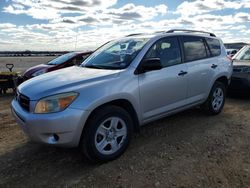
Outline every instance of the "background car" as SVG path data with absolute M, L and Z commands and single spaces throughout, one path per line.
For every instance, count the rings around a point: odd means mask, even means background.
M 229 87 L 229 92 L 233 93 L 237 92 L 244 93 L 249 92 L 250 94 L 250 45 L 245 45 L 233 58 L 233 73 L 231 83 Z
M 52 60 L 47 63 L 38 65 L 30 68 L 24 72 L 23 77 L 23 79 L 24 81 L 30 79 L 30 78 L 38 76 L 47 72 L 49 72 L 60 69 L 68 67 L 75 65 L 79 65 L 93 52 L 71 52 L 66 54 L 65 54 L 58 57 Z
M 227 53 L 227 55 L 230 57 L 232 57 L 240 50 L 236 49 L 226 49 Z

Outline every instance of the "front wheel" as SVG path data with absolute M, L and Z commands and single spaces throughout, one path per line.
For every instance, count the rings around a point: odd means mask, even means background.
M 80 148 L 83 150 L 88 159 L 94 162 L 104 162 L 112 160 L 118 157 L 125 151 L 129 144 L 130 139 L 133 125 L 133 122 L 128 112 L 121 108 L 116 106 L 106 106 L 94 112 L 94 113 L 90 118 L 83 133 L 83 137 L 80 144 Z
M 222 110 L 224 106 L 226 93 L 226 89 L 224 85 L 220 82 L 215 82 L 215 83 L 212 88 L 210 92 L 209 96 L 205 104 L 205 106 L 207 110 L 210 114 L 215 115 L 219 114 Z

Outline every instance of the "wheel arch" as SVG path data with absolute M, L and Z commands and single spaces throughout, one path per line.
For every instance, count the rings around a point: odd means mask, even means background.
M 219 75 L 215 78 L 214 79 L 210 84 L 208 88 L 207 93 L 205 98 L 207 101 L 207 99 L 209 95 L 209 92 L 210 94 L 212 88 L 215 83 L 215 82 L 219 82 L 225 85 L 226 90 L 227 89 L 229 85 L 229 78 L 224 74 L 220 75 Z
M 209 90 L 208 91 L 210 92 L 212 88 L 215 83 L 215 82 L 219 82 L 223 84 L 224 84 L 224 85 L 226 88 L 226 90 L 229 85 L 229 78 L 224 74 L 220 74 L 222 75 L 219 75 L 213 79 L 213 82 L 212 80 L 210 87 L 209 85 Z
M 229 81 L 227 77 L 226 76 L 222 76 L 218 78 L 217 78 L 214 83 L 216 82 L 220 82 L 220 83 L 224 84 L 225 88 L 227 88 L 229 84 Z
M 96 107 L 92 110 L 91 111 L 85 123 L 85 125 L 82 130 L 82 134 L 81 132 L 82 136 L 85 128 L 88 123 L 89 119 L 94 115 L 96 111 L 106 106 L 111 105 L 120 107 L 127 111 L 131 116 L 132 119 L 134 123 L 133 130 L 135 132 L 139 132 L 140 128 L 140 124 L 138 115 L 134 107 L 130 101 L 126 99 L 114 99 L 114 100 L 104 103 Z

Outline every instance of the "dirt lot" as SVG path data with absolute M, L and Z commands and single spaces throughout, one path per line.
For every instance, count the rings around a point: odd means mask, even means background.
M 116 160 L 102 165 L 91 165 L 81 153 L 76 149 L 67 149 L 57 148 L 36 144 L 29 141 L 17 125 L 11 115 L 9 105 L 13 96 L 10 95 L 0 96 L 0 187 L 118 187 L 241 187 L 250 187 L 250 98 L 235 97 L 227 99 L 225 107 L 222 113 L 217 116 L 209 116 L 197 109 L 192 109 L 181 113 L 174 116 L 163 119 L 143 127 L 140 133 L 135 135 L 130 146 L 123 156 Z

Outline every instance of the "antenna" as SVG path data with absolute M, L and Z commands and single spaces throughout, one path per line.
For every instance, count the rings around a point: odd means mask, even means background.
M 75 52 L 77 47 L 78 34 L 79 29 L 77 28 L 76 38 L 75 43 Z

